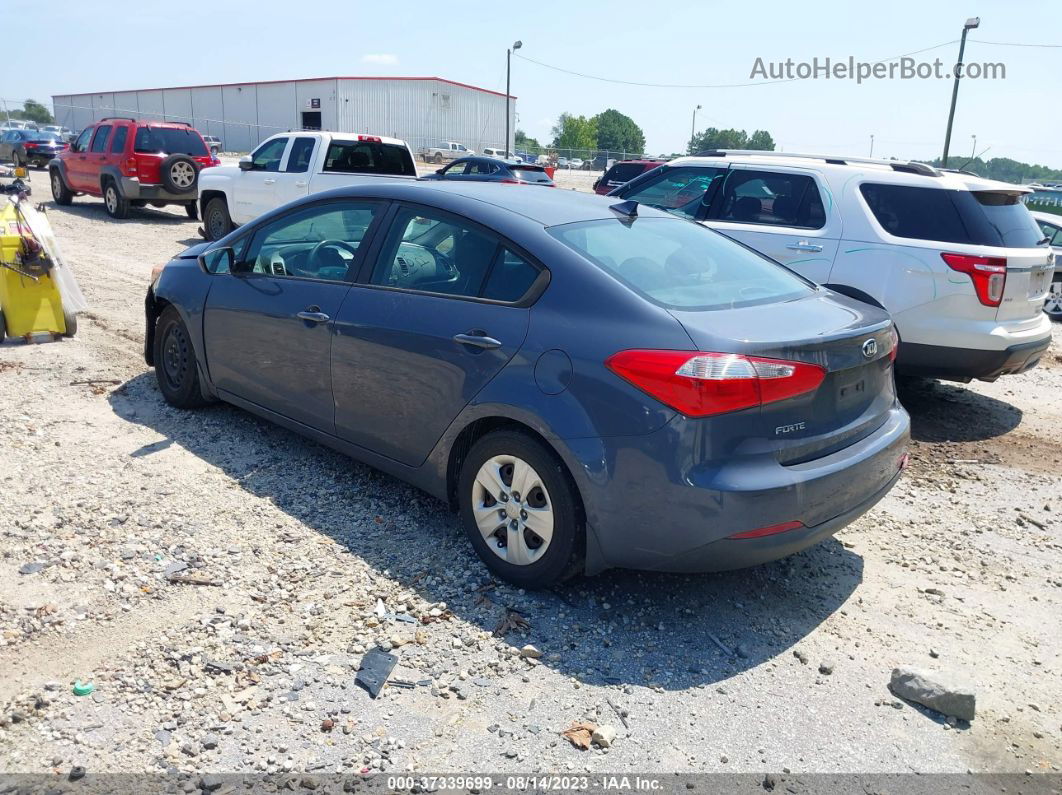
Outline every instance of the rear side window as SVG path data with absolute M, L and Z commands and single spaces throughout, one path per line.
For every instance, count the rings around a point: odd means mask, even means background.
M 322 171 L 326 173 L 363 173 L 416 176 L 415 166 L 407 148 L 398 145 L 364 141 L 333 141 L 328 149 Z
M 124 151 L 127 139 L 128 127 L 124 126 L 120 126 L 115 129 L 110 148 L 110 153 L 121 153 Z
M 512 168 L 512 172 L 517 178 L 526 182 L 544 184 L 550 184 L 552 181 L 543 169 L 516 168 Z
M 825 223 L 825 213 L 815 180 L 810 176 L 791 173 L 734 169 L 726 177 L 717 211 L 713 209 L 712 220 L 814 229 L 822 228 Z
M 138 128 L 134 141 L 134 152 L 148 154 L 183 154 L 191 156 L 204 156 L 208 154 L 206 146 L 199 134 L 190 128 L 175 128 L 146 126 Z
M 667 218 L 638 218 L 632 224 L 612 219 L 568 224 L 547 228 L 549 233 L 646 299 L 663 307 L 688 310 L 709 310 L 778 302 L 802 297 L 813 292 L 814 287 L 792 272 L 720 234 L 700 225 Z
M 310 162 L 314 149 L 315 139 L 307 137 L 296 137 L 293 142 L 289 153 L 285 172 L 294 173 L 299 173 L 308 171 Z
M 697 217 L 702 207 L 710 200 L 714 180 L 721 179 L 726 170 L 722 168 L 706 167 L 680 167 L 665 169 L 621 193 L 622 198 L 653 206 L 689 218 Z
M 886 184 L 866 183 L 860 186 L 860 191 L 879 224 L 890 234 L 904 238 L 975 245 L 1029 247 L 1035 246 L 1042 237 L 1026 207 L 1020 203 L 1016 195 L 996 192 L 980 192 Z
M 520 300 L 532 286 L 539 274 L 538 269 L 508 249 L 504 249 L 494 264 L 482 292 L 482 297 L 495 300 L 514 302 Z
M 90 151 L 94 153 L 104 153 L 106 150 L 106 144 L 111 129 L 111 125 L 102 125 L 97 128 L 92 140 Z

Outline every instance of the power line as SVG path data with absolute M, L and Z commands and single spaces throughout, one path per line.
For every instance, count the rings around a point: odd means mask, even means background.
M 583 73 L 539 61 L 514 52 L 515 57 L 555 71 L 587 79 L 614 84 L 654 88 L 697 89 L 713 89 L 751 87 L 793 82 L 802 80 L 805 78 L 793 78 L 725 84 L 677 84 L 651 83 L 622 80 Z M 951 45 L 959 41 L 955 39 L 910 52 L 882 59 L 872 63 L 885 63 Z
M 971 39 L 967 40 L 975 43 L 999 46 L 1026 47 L 1029 48 L 1062 48 L 1062 44 L 1047 44 L 1033 43 L 1011 42 L 999 42 Z

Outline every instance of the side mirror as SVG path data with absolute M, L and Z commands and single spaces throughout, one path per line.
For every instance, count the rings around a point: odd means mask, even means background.
M 254 165 L 251 155 L 244 155 L 239 159 L 238 164 L 240 170 L 245 171 L 249 171 L 253 170 Z
M 222 247 L 208 251 L 197 258 L 199 266 L 204 273 L 212 274 L 233 272 L 234 258 L 234 250 L 230 247 Z
M 445 172 L 445 169 L 440 168 L 440 169 L 435 170 L 435 174 L 442 176 Z

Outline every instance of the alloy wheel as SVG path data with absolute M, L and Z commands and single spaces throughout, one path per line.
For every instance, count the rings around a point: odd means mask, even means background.
M 504 561 L 514 565 L 529 565 L 541 559 L 550 545 L 554 530 L 554 517 L 553 504 L 541 476 L 525 461 L 512 455 L 498 455 L 489 459 L 480 467 L 473 485 L 472 503 L 476 524 L 489 549 Z
M 57 199 L 62 195 L 62 189 L 63 187 L 61 178 L 57 172 L 53 172 L 51 179 L 51 184 L 53 197 Z
M 108 211 L 112 214 L 116 212 L 118 204 L 118 195 L 116 189 L 112 186 L 108 186 L 105 192 L 105 204 Z
M 188 162 L 180 161 L 172 165 L 170 171 L 171 179 L 175 185 L 181 188 L 189 188 L 195 182 L 195 170 Z
M 1044 304 L 1044 311 L 1053 318 L 1062 318 L 1062 280 L 1056 280 L 1051 283 L 1048 295 Z

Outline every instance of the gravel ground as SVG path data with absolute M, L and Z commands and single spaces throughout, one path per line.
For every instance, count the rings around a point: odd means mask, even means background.
M 31 179 L 91 305 L 73 341 L 0 347 L 0 538 L 0 770 L 30 772 L 86 767 L 90 771 L 576 771 L 1011 772 L 1060 770 L 1062 526 L 1058 496 L 1062 481 L 1057 429 L 1062 423 L 1062 327 L 1043 365 L 1029 374 L 971 386 L 924 382 L 903 388 L 915 436 L 909 473 L 876 509 L 828 542 L 783 562 L 723 575 L 675 576 L 612 571 L 544 593 L 523 592 L 490 580 L 444 505 L 406 485 L 223 404 L 190 414 L 166 407 L 142 358 L 142 300 L 151 268 L 199 238 L 183 213 L 142 209 L 121 223 L 108 219 L 99 200 L 79 197 L 71 208 L 52 207 L 42 172 Z M 936 669 L 971 681 L 977 696 L 977 719 L 957 722 L 895 697 L 888 689 L 890 671 L 901 664 Z M 378 644 L 400 657 L 390 684 L 375 701 L 353 682 L 360 658 Z M 611 747 L 578 750 L 559 733 L 580 719 L 616 729 Z M 71 693 L 76 680 L 96 686 L 87 697 Z

